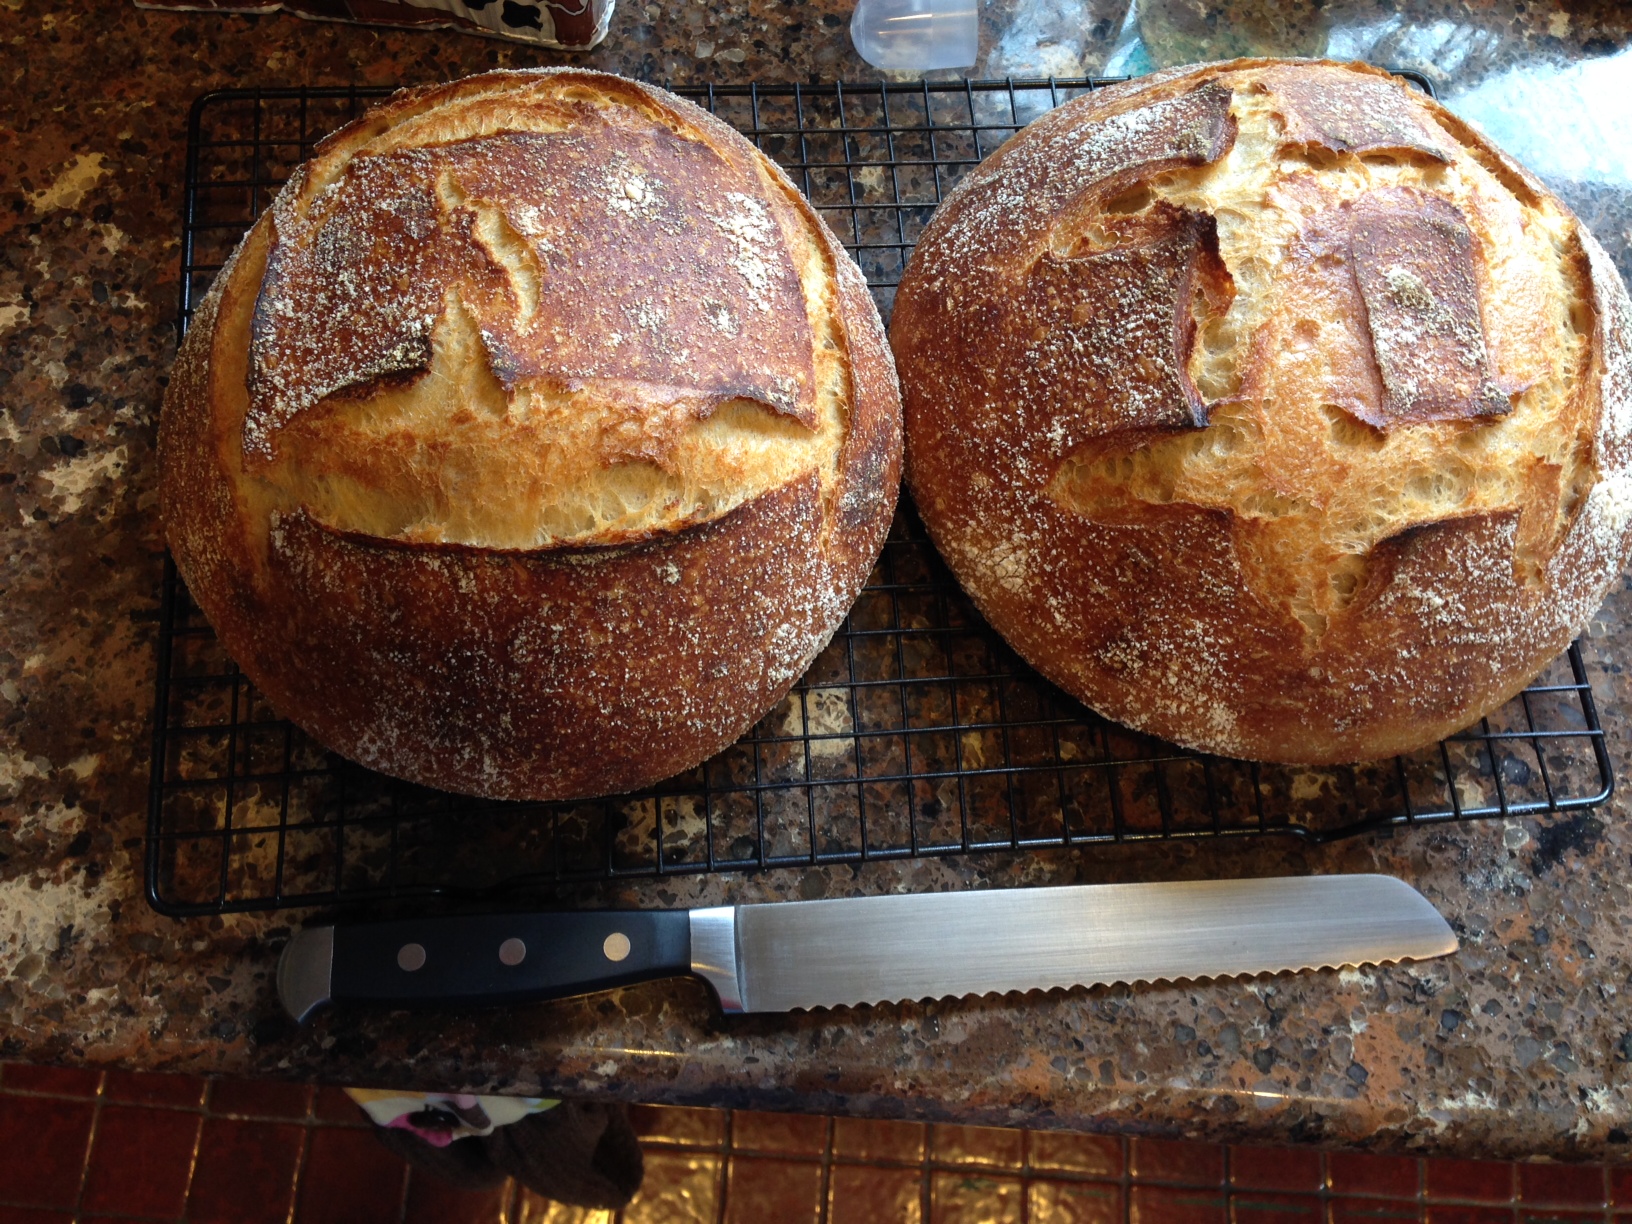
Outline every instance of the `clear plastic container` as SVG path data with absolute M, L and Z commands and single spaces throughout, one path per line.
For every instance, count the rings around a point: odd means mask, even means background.
M 974 66 L 978 51 L 978 0 L 857 0 L 850 27 L 852 41 L 860 57 L 876 68 L 916 71 Z

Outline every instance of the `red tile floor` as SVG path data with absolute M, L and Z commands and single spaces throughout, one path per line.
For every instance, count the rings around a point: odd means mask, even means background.
M 734 1224 L 876 1224 L 1404 1224 L 1575 1224 L 1583 1221 L 1632 1223 L 1632 1167 L 1379 1157 L 1352 1154 L 719 1110 L 642 1107 L 636 1110 L 648 1171 L 642 1192 L 621 1215 L 561 1207 L 513 1186 L 478 1194 L 453 1191 L 413 1170 L 375 1141 L 361 1112 L 338 1090 L 269 1082 L 43 1068 L 0 1064 L 0 1224 L 44 1224 L 121 1219 L 215 1224 Z

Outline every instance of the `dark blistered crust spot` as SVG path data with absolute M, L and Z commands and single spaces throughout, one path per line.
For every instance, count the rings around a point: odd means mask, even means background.
M 1104 125 L 1118 137 L 1113 144 L 1102 145 L 1091 135 L 1086 144 L 1097 152 L 1101 162 L 1100 177 L 1111 177 L 1136 168 L 1149 173 L 1170 166 L 1210 164 L 1225 155 L 1233 145 L 1237 129 L 1230 111 L 1233 90 L 1215 81 L 1174 98 L 1164 100 L 1111 117 Z
M 1285 144 L 1297 146 L 1317 146 L 1341 153 L 1393 152 L 1422 154 L 1449 165 L 1455 158 L 1454 146 L 1414 108 L 1403 87 L 1384 79 L 1358 74 L 1339 74 L 1301 67 L 1284 67 L 1265 72 L 1260 87 L 1275 98 L 1285 123 Z
M 1061 225 L 1069 226 L 1093 221 L 1105 203 L 1127 187 L 1164 171 L 1213 163 L 1229 152 L 1237 136 L 1237 124 L 1230 112 L 1232 90 L 1215 82 L 1184 94 L 1116 114 L 1087 131 L 1073 130 L 1070 147 L 1056 150 L 1068 166 L 1064 176 L 1076 185 L 1076 198 L 1088 208 L 1066 206 L 1058 213 Z
M 1366 422 L 1377 427 L 1504 414 L 1512 407 L 1497 385 L 1489 362 L 1473 266 L 1473 237 L 1458 207 L 1442 197 L 1405 188 L 1370 192 L 1357 201 L 1353 211 L 1352 252 L 1368 328 L 1384 390 L 1379 417 Z
M 1232 90 L 1215 82 L 1175 96 L 1117 109 L 1117 89 L 1080 97 L 1032 122 L 1024 140 L 1011 141 L 980 164 L 942 205 L 917 246 L 907 274 L 947 262 L 999 267 L 1013 259 L 1033 260 L 1043 248 L 1068 251 L 1079 231 L 1091 225 L 1120 191 L 1152 174 L 1215 162 L 1233 147 L 1238 128 L 1230 110 Z M 1082 115 L 1096 115 L 1108 109 L 1113 111 L 1089 124 L 1081 122 Z
M 338 391 L 382 377 L 421 371 L 431 363 L 431 328 L 441 309 L 441 284 L 449 277 L 450 243 L 438 225 L 437 202 L 428 183 L 414 181 L 405 159 L 359 158 L 346 178 L 321 200 L 326 220 L 308 221 L 282 207 L 296 192 L 286 190 L 274 204 L 272 245 L 252 324 L 248 381 L 249 405 L 244 427 L 246 453 L 270 454 L 270 436 L 300 409 Z
M 583 106 L 568 131 L 511 133 L 351 160 L 337 182 L 301 211 L 301 191 L 280 196 L 276 241 L 254 320 L 245 450 L 270 456 L 274 434 L 296 414 L 338 391 L 429 366 L 432 332 L 454 295 L 475 315 L 493 372 L 508 388 L 537 377 L 568 386 L 604 379 L 633 380 L 661 388 L 684 382 L 687 396 L 711 406 L 737 397 L 753 400 L 816 427 L 812 331 L 795 265 L 783 237 L 775 201 L 751 163 L 654 123 L 613 122 L 604 112 Z
M 610 125 L 591 110 L 569 135 L 524 134 L 458 146 L 449 152 L 454 174 L 473 202 L 493 202 L 510 227 L 539 252 L 542 278 L 538 322 L 499 331 L 495 342 L 519 378 L 540 375 L 582 379 L 624 377 L 671 383 L 684 371 L 693 385 L 716 396 L 753 398 L 815 427 L 813 340 L 798 276 L 769 197 L 751 163 L 725 160 L 710 146 L 656 125 L 635 129 Z M 548 334 L 548 347 L 527 337 Z
M 1276 274 L 1277 304 L 1253 340 L 1251 354 L 1242 374 L 1241 393 L 1248 399 L 1274 397 L 1280 351 L 1295 342 L 1301 321 L 1324 318 L 1355 321 L 1356 326 L 1332 327 L 1320 333 L 1325 371 L 1320 393 L 1324 401 L 1373 426 L 1383 419 L 1384 392 L 1371 342 L 1363 327 L 1364 307 L 1352 265 L 1352 212 L 1347 203 L 1320 210 L 1305 218 L 1296 237 L 1290 242 Z
M 1218 256 L 1213 218 L 1158 204 L 1143 219 L 1141 238 L 1102 251 L 1063 258 L 1047 254 L 1035 264 L 1008 308 L 1009 320 L 996 334 L 1011 338 L 994 364 L 1015 380 L 1008 394 L 1054 419 L 1036 423 L 1055 457 L 1063 457 L 1089 439 L 1118 432 L 1199 428 L 1207 424 L 1207 410 L 1185 371 L 1197 328 L 1192 301 L 1220 301 L 1219 286 L 1228 276 Z

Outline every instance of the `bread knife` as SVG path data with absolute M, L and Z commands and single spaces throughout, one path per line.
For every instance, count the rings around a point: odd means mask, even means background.
M 577 995 L 691 973 L 711 984 L 725 1012 L 767 1012 L 1144 981 L 1212 978 L 1441 957 L 1457 949 L 1455 933 L 1429 902 L 1404 882 L 1378 874 L 1197 882 L 1115 884 L 880 896 L 681 910 L 528 912 L 308 926 L 284 948 L 276 977 L 280 999 L 293 1018 L 303 1021 L 324 1004 L 496 1005 Z

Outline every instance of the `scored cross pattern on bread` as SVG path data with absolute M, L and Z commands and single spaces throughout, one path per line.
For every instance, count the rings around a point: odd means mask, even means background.
M 524 113 L 507 94 L 467 90 L 440 102 L 428 98 L 383 132 L 324 145 L 273 206 L 266 268 L 252 324 L 244 449 L 249 464 L 328 525 L 385 537 L 516 548 L 623 538 L 708 520 L 835 458 L 845 389 L 824 253 L 804 235 L 808 223 L 765 165 L 738 143 L 649 103 L 598 107 L 594 90 L 562 88 L 540 94 Z
M 924 232 L 898 294 L 892 331 L 908 416 L 908 480 L 932 535 L 984 611 L 1038 669 L 1105 713 L 1169 739 L 1228 754 L 1317 762 L 1388 756 L 1453 733 L 1515 693 L 1579 630 L 1623 560 L 1632 501 L 1625 290 L 1587 232 L 1532 178 L 1438 105 L 1377 70 L 1304 62 L 1246 61 L 1171 71 L 1082 98 L 1042 117 L 971 174 Z

